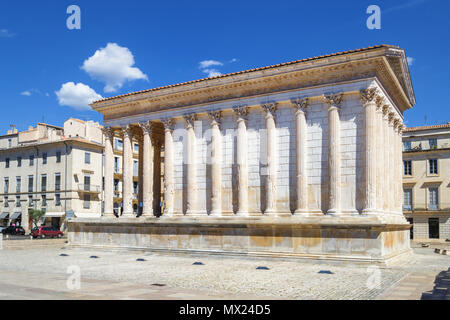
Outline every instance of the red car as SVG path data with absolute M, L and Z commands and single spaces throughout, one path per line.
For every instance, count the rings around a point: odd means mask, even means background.
M 52 227 L 41 226 L 41 227 L 34 228 L 32 231 L 32 237 L 35 238 L 47 238 L 45 237 L 52 238 L 56 238 L 54 237 L 61 238 L 63 235 L 63 231 L 62 233 L 59 229 Z

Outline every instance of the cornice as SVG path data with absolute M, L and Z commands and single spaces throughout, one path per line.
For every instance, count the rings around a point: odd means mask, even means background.
M 215 102 L 237 99 L 247 97 L 267 94 L 296 89 L 339 83 L 347 81 L 377 78 L 386 89 L 399 109 L 403 111 L 412 106 L 384 56 L 380 55 L 372 57 L 363 54 L 359 60 L 343 61 L 338 60 L 323 66 L 317 65 L 312 61 L 301 68 L 292 66 L 277 68 L 268 72 L 258 71 L 259 77 L 239 74 L 225 79 L 212 79 L 209 86 L 205 88 L 205 83 L 199 84 L 192 84 L 175 88 L 162 89 L 161 91 L 128 96 L 96 103 L 94 109 L 104 114 L 106 121 L 116 120 L 133 115 L 145 114 Z

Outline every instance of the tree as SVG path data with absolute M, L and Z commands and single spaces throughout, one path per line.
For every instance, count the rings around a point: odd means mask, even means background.
M 39 225 L 37 225 L 41 220 L 42 222 L 42 218 L 45 214 L 45 211 L 32 209 L 29 209 L 28 213 L 33 223 L 36 227 Z

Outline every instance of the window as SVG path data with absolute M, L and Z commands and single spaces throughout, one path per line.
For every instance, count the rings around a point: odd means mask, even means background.
M 89 194 L 85 194 L 84 197 L 84 201 L 83 208 L 86 209 L 90 209 L 90 196 Z
M 438 188 L 429 188 L 429 210 L 438 210 L 439 203 L 438 194 Z
M 435 138 L 433 139 L 429 139 L 429 145 L 430 149 L 437 149 L 437 139 Z
M 55 205 L 57 206 L 61 206 L 61 197 L 60 193 L 56 193 L 55 196 Z
M 42 156 L 43 164 L 47 164 L 47 153 L 43 153 Z
M 90 175 L 87 175 L 87 173 L 84 177 L 84 190 L 86 191 L 90 191 L 90 187 L 91 179 Z
M 85 152 L 85 164 L 90 164 L 91 156 L 90 152 Z
M 17 167 L 21 167 L 22 165 L 22 157 L 17 157 Z
M 33 206 L 33 197 L 34 196 L 30 195 L 28 197 L 28 203 L 30 207 Z
M 61 189 L 61 177 L 60 173 L 56 173 L 55 176 L 55 191 L 60 191 Z
M 8 196 L 5 196 L 4 199 L 4 205 L 5 207 L 9 207 Z
M 7 193 L 5 194 L 9 193 L 9 179 L 10 178 L 6 177 L 4 179 L 4 193 Z
M 134 160 L 133 165 L 133 174 L 134 176 L 138 176 L 139 164 L 137 160 Z
M 47 185 L 47 178 L 46 174 L 42 174 L 41 179 L 41 191 L 45 192 L 47 188 L 46 189 Z
M 12 146 L 12 140 L 10 137 L 8 140 L 8 148 L 11 148 Z
M 16 196 L 16 207 L 21 207 L 20 196 Z
M 412 189 L 404 189 L 404 200 L 403 209 L 408 211 L 412 210 Z
M 432 239 L 439 239 L 440 235 L 439 234 L 439 219 L 437 218 L 430 218 L 428 219 L 429 229 L 429 238 Z
M 42 207 L 46 207 L 47 205 L 47 200 L 46 195 L 42 195 Z
M 114 179 L 114 191 L 118 192 L 119 190 L 119 181 L 118 179 Z
M 123 150 L 123 141 L 118 139 L 115 139 L 115 147 L 113 147 L 117 150 Z
M 30 155 L 29 158 L 29 166 L 34 166 L 34 155 Z
M 34 178 L 31 174 L 29 177 L 28 175 L 28 192 L 33 192 L 34 184 Z
M 411 141 L 405 141 L 403 142 L 404 150 L 405 151 L 410 151 L 411 149 Z
M 17 177 L 16 178 L 16 193 L 20 193 L 21 191 L 21 177 L 19 176 Z
M 115 173 L 119 173 L 119 159 L 118 157 L 114 157 L 114 169 Z
M 139 144 L 134 144 L 134 152 L 138 153 L 139 151 Z
M 62 152 L 58 151 L 56 153 L 56 163 L 60 163 L 61 161 L 61 153 Z
M 7 158 L 5 160 L 5 167 L 8 168 L 10 167 L 10 160 L 11 159 Z
M 408 160 L 404 161 L 404 175 L 409 176 L 413 175 L 412 174 L 412 164 L 411 160 Z
M 436 159 L 429 159 L 429 174 L 438 174 L 438 160 Z
M 136 197 L 138 193 L 138 182 L 133 182 L 133 193 L 134 197 Z

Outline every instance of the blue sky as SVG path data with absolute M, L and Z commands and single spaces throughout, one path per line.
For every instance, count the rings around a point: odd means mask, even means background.
M 438 124 L 450 121 L 450 110 L 448 102 L 450 67 L 448 36 L 450 32 L 450 2 L 445 0 L 352 1 L 348 0 L 334 1 L 264 1 L 235 0 L 221 1 L 153 1 L 131 0 L 123 1 L 43 0 L 37 1 L 7 0 L 0 2 L 0 105 L 2 112 L 0 119 L 0 133 L 5 133 L 12 123 L 21 130 L 42 121 L 60 126 L 70 116 L 101 121 L 101 114 L 82 108 L 87 98 L 104 97 L 202 78 L 209 74 L 226 73 L 330 53 L 384 43 L 401 46 L 412 60 L 410 69 L 418 105 L 405 113 L 406 124 L 410 126 Z M 374 4 L 381 8 L 381 30 L 370 30 L 366 27 L 367 7 Z M 69 30 L 66 25 L 68 6 L 75 4 L 81 8 L 81 30 Z

